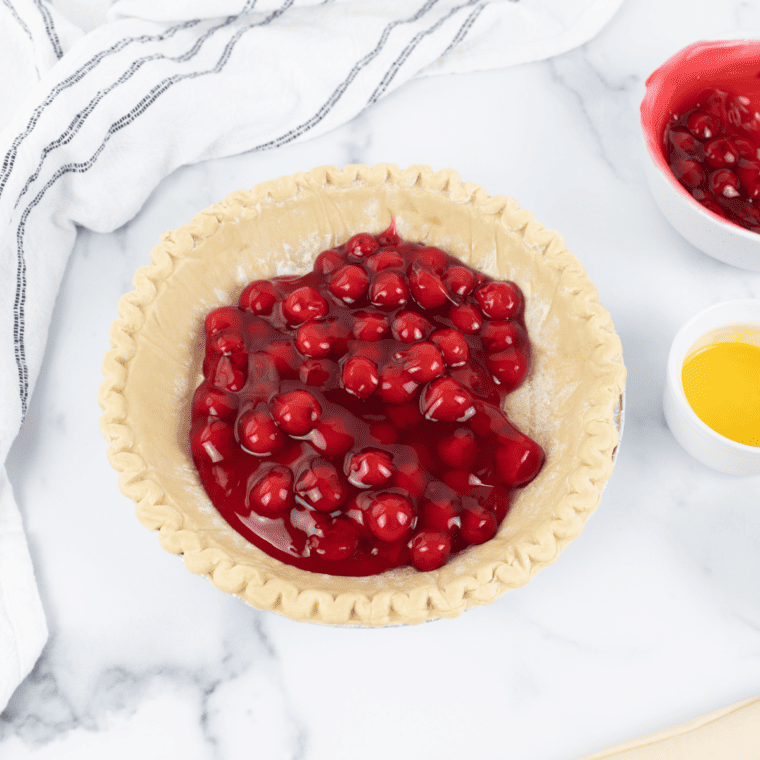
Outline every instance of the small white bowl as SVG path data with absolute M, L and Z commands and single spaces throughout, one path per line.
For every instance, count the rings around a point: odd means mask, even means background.
M 736 91 L 751 96 L 754 103 L 760 103 L 760 80 L 756 76 L 760 54 L 760 40 L 719 40 L 698 42 L 683 49 L 669 59 L 647 79 L 646 94 L 641 104 L 641 123 L 646 145 L 648 159 L 645 163 L 646 178 L 655 201 L 670 224 L 695 247 L 723 262 L 749 270 L 760 271 L 760 235 L 726 220 L 702 206 L 675 178 L 668 165 L 664 133 L 671 116 L 687 109 L 703 90 L 713 87 Z
M 674 436 L 687 452 L 703 463 L 723 473 L 735 475 L 751 475 L 760 474 L 760 447 L 752 446 L 733 441 L 714 431 L 699 418 L 688 402 L 682 385 L 682 369 L 684 361 L 693 350 L 698 341 L 711 331 L 734 326 L 750 326 L 760 330 L 760 299 L 745 299 L 718 303 L 698 313 L 683 325 L 673 340 L 668 359 L 664 398 L 664 411 L 667 422 Z

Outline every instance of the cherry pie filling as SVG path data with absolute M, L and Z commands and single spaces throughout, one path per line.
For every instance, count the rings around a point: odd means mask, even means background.
M 760 114 L 745 95 L 734 95 L 717 88 L 703 91 L 693 105 L 680 115 L 674 115 L 666 127 L 664 137 L 666 154 L 671 170 L 678 181 L 706 208 L 731 222 L 756 232 L 760 232 Z
M 202 381 L 192 400 L 191 452 L 204 488 L 216 509 L 239 534 L 273 557 L 304 570 L 347 576 L 367 576 L 410 564 L 420 571 L 437 570 L 455 553 L 492 539 L 509 508 L 513 491 L 532 481 L 545 459 L 541 447 L 511 424 L 503 410 L 505 397 L 522 383 L 530 368 L 530 346 L 523 317 L 524 297 L 515 283 L 495 281 L 439 249 L 399 239 L 393 223 L 382 235 L 357 234 L 341 247 L 321 252 L 309 274 L 253 281 L 243 291 L 236 306 L 218 308 L 205 319 L 206 348 Z

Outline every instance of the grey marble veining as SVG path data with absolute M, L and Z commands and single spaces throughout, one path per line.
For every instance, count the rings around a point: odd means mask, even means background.
M 696 251 L 670 228 L 653 204 L 643 181 L 638 107 L 647 75 L 679 47 L 710 34 L 760 29 L 760 9 L 755 3 L 724 2 L 720 25 L 711 0 L 669 3 L 631 0 L 591 43 L 550 61 L 454 77 L 428 77 L 410 82 L 340 128 L 311 141 L 183 168 L 164 180 L 132 222 L 110 235 L 81 231 L 58 298 L 45 358 L 26 424 L 11 454 L 9 473 L 26 526 L 52 636 L 38 664 L 0 717 L 0 759 L 180 758 L 191 760 L 464 757 L 570 760 L 760 693 L 760 525 L 759 478 L 733 478 L 708 471 L 682 451 L 666 427 L 660 403 L 669 344 L 678 327 L 696 311 L 717 300 L 760 296 L 760 276 L 724 265 Z M 629 373 L 625 434 L 614 473 L 597 512 L 558 560 L 523 588 L 454 620 L 386 630 L 347 630 L 298 623 L 248 607 L 193 575 L 135 520 L 133 504 L 119 493 L 98 427 L 97 388 L 117 301 L 161 235 L 236 189 L 320 165 L 385 162 L 452 167 L 493 194 L 512 194 L 545 225 L 559 230 L 586 268 L 621 337 Z

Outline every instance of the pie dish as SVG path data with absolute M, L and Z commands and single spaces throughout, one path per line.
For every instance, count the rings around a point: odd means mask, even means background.
M 619 438 L 625 373 L 620 342 L 591 282 L 557 233 L 545 229 L 510 197 L 492 197 L 472 183 L 462 183 L 454 171 L 415 166 L 403 171 L 394 165 L 355 166 L 323 167 L 237 192 L 199 214 L 187 225 L 166 234 L 151 253 L 152 263 L 136 272 L 133 291 L 122 297 L 104 364 L 105 379 L 100 388 L 101 428 L 108 442 L 109 461 L 120 473 L 120 489 L 136 502 L 139 521 L 157 533 L 165 550 L 182 556 L 187 567 L 259 609 L 270 609 L 293 619 L 332 624 L 380 626 L 452 617 L 526 583 L 539 569 L 553 562 L 595 509 L 612 468 Z M 438 570 L 423 572 L 407 567 L 363 577 L 347 577 L 304 571 L 268 556 L 229 527 L 206 497 L 192 460 L 189 441 L 191 399 L 202 376 L 204 318 L 211 310 L 235 302 L 246 284 L 255 279 L 308 271 L 316 255 L 360 232 L 379 234 L 393 217 L 402 238 L 442 248 L 493 278 L 516 282 L 525 294 L 525 317 L 534 359 L 528 379 L 506 400 L 508 417 L 542 446 L 547 459 L 538 477 L 518 493 L 495 538 L 460 553 Z

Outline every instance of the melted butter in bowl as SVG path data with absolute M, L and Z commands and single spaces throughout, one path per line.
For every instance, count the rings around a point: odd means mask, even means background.
M 685 450 L 701 462 L 723 473 L 735 475 L 760 475 L 760 299 L 743 299 L 717 303 L 697 313 L 683 325 L 674 338 L 668 359 L 664 398 L 664 414 L 673 435 Z
M 714 330 L 704 336 L 693 346 L 682 366 L 682 384 L 688 403 L 699 418 L 714 431 L 731 440 L 746 445 L 760 447 L 760 329 L 749 325 L 738 325 Z

